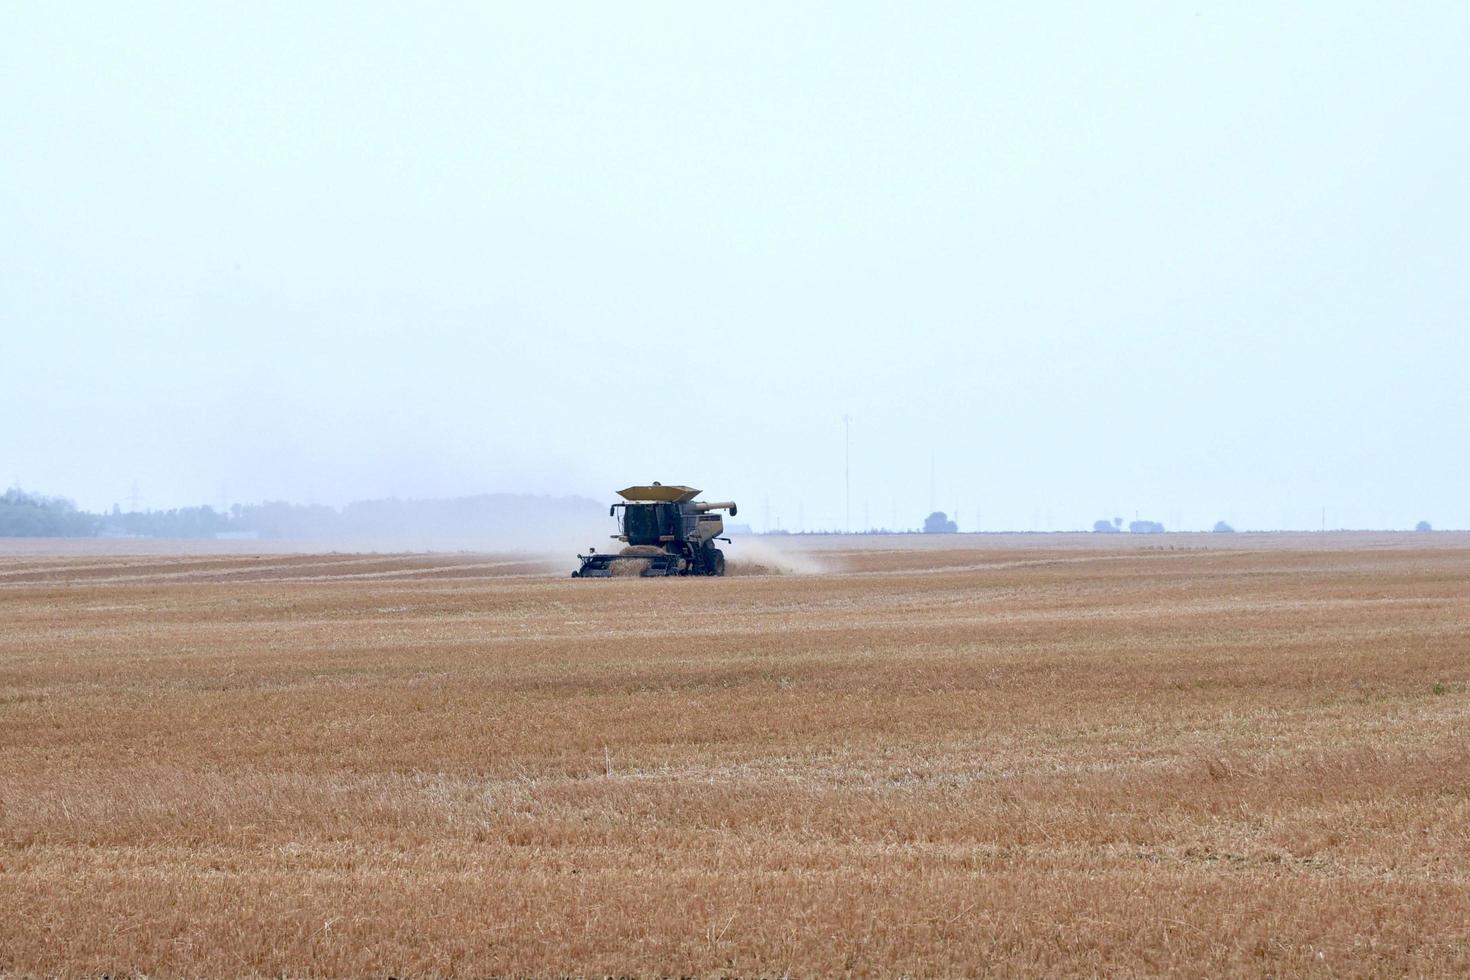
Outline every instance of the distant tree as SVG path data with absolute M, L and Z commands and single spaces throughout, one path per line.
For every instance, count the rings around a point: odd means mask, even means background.
M 1121 530 L 1121 528 L 1124 520 L 1120 517 L 1115 517 L 1111 520 L 1116 530 Z
M 1234 533 L 1234 528 L 1222 519 L 1221 521 L 1217 521 L 1213 528 L 1213 533 Z
M 1163 525 L 1157 522 L 1146 520 L 1135 520 L 1128 524 L 1130 533 L 1140 534 L 1141 533 L 1162 533 L 1166 530 Z
M 218 532 L 228 530 L 230 526 L 227 516 L 216 512 L 208 506 L 156 511 L 132 512 L 110 515 L 106 520 L 106 530 L 110 533 L 149 537 L 176 538 L 211 538 Z
M 96 532 L 98 520 L 92 515 L 79 511 L 71 501 L 57 497 L 46 497 L 13 488 L 0 495 L 0 537 L 71 537 L 90 536 Z
M 1427 532 L 1432 531 L 1432 527 L 1429 522 L 1421 520 L 1415 525 L 1415 530 L 1419 532 Z
M 949 520 L 944 512 L 937 511 L 930 514 L 924 522 L 923 531 L 927 533 L 957 533 L 957 524 Z
M 1094 522 L 1093 529 L 1093 533 L 1118 533 L 1118 528 L 1114 523 L 1105 519 Z

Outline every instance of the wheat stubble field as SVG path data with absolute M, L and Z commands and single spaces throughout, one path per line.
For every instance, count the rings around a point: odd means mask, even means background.
M 1465 974 L 1470 957 L 1470 536 L 1169 537 L 1166 544 L 1056 537 L 833 541 L 801 560 L 821 574 L 743 575 L 720 580 L 568 580 L 557 566 L 487 555 L 119 555 L 33 548 L 0 557 L 0 974 L 297 975 L 596 974 Z

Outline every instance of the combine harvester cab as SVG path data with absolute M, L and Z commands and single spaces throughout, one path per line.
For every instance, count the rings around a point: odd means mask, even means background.
M 725 574 L 725 556 L 714 542 L 725 539 L 722 517 L 717 511 L 726 510 L 732 517 L 738 513 L 735 502 L 697 502 L 693 499 L 702 491 L 684 486 L 665 486 L 656 482 L 649 486 L 637 486 L 618 491 L 624 502 L 611 505 L 609 515 L 619 519 L 619 533 L 611 536 L 625 545 L 617 554 L 592 551 L 580 556 L 581 567 L 571 573 L 573 578 L 592 577 L 695 575 L 717 576 Z

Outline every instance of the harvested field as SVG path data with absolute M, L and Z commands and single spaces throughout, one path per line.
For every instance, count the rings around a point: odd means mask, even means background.
M 571 581 L 572 562 L 488 555 L 103 554 L 29 546 L 0 557 L 0 975 L 822 974 L 1470 974 L 1470 535 L 1380 535 L 886 538 L 782 542 L 804 574 Z

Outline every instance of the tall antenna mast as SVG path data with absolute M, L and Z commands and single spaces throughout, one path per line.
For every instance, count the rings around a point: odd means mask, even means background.
M 851 533 L 850 468 L 850 429 L 851 415 L 845 414 L 841 417 L 844 424 L 844 464 L 845 506 L 844 533 Z
M 934 513 L 935 505 L 935 452 L 931 449 L 930 483 L 929 506 L 929 511 Z

